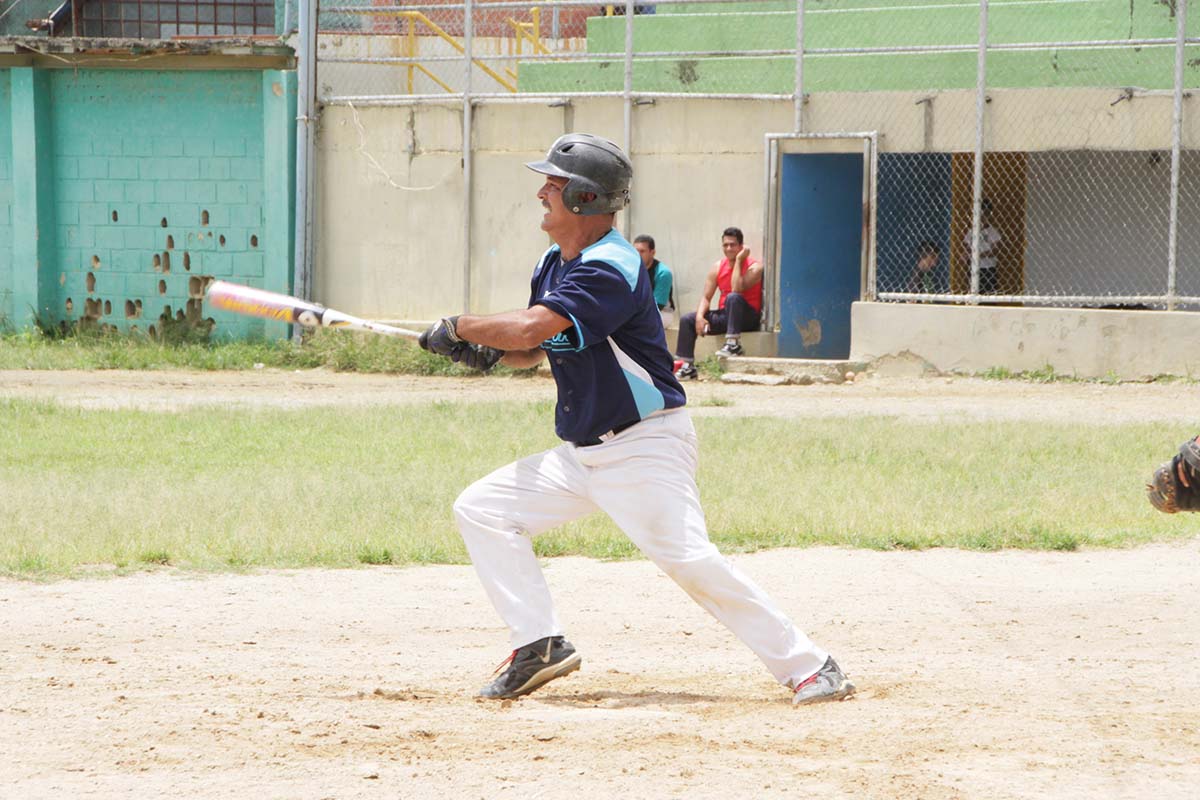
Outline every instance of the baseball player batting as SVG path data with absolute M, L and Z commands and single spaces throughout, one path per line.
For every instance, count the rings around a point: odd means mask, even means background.
M 554 427 L 562 445 L 498 469 L 467 488 L 454 503 L 454 514 L 479 577 L 494 607 L 510 630 L 513 652 L 480 696 L 498 699 L 521 697 L 549 681 L 579 669 L 582 658 L 566 638 L 530 540 L 535 535 L 598 510 L 607 513 L 640 550 L 755 653 L 799 705 L 847 698 L 855 689 L 832 658 L 800 632 L 764 592 L 727 561 L 709 540 L 695 479 L 699 448 L 682 387 L 672 373 L 673 364 L 647 273 L 636 249 L 613 228 L 614 215 L 629 203 L 632 163 L 616 144 L 591 134 L 570 134 L 557 139 L 544 159 L 526 165 L 546 178 L 537 195 L 544 210 L 541 227 L 555 243 L 539 259 L 532 275 L 528 308 L 484 317 L 464 315 L 444 318 L 420 335 L 423 348 L 486 369 L 499 361 L 516 368 L 530 368 L 548 357 L 558 390 Z

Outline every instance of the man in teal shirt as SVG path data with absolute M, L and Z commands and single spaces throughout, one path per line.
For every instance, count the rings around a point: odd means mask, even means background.
M 661 315 L 664 327 L 669 327 L 675 323 L 675 307 L 673 295 L 673 276 L 670 268 L 655 258 L 655 242 L 652 236 L 641 234 L 634 239 L 634 245 L 640 254 L 643 267 L 648 270 L 655 300 Z

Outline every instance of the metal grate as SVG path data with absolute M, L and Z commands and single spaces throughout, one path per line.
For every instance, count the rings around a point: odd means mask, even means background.
M 120 2 L 109 0 L 92 0 L 83 4 L 79 16 L 80 35 L 88 37 L 106 37 L 164 39 L 193 36 L 201 37 L 267 35 L 275 35 L 275 6 L 273 0 L 223 0 L 219 2 L 196 2 L 192 0 L 139 0 Z

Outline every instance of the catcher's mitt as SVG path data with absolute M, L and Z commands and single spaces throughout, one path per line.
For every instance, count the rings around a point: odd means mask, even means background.
M 1182 511 L 1200 511 L 1200 443 L 1194 438 L 1181 445 L 1179 452 L 1170 461 L 1163 464 L 1155 471 L 1151 482 L 1146 488 L 1149 501 L 1157 510 L 1170 514 Z

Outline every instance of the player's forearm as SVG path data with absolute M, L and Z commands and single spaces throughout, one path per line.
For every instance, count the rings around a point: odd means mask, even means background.
M 527 309 L 484 316 L 462 315 L 457 318 L 456 330 L 459 337 L 473 343 L 486 345 L 506 351 L 517 351 L 535 349 L 544 341 L 570 324 L 540 305 Z
M 529 369 L 534 367 L 541 363 L 545 357 L 545 351 L 538 347 L 527 349 L 506 351 L 505 356 L 501 359 L 501 363 L 511 368 L 518 369 Z

